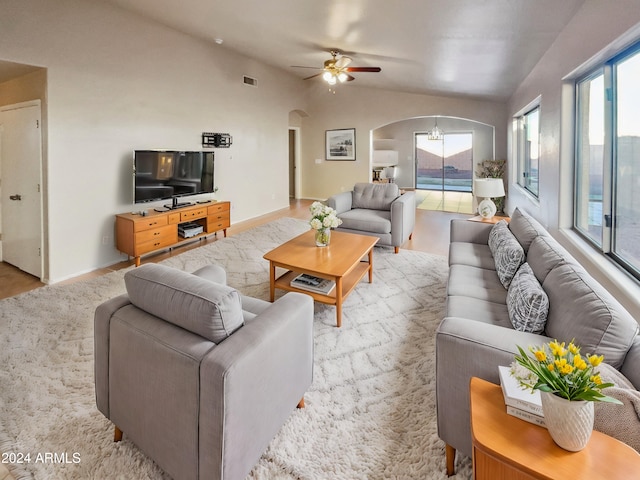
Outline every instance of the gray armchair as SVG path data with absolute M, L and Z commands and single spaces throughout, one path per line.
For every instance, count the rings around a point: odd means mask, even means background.
M 124 434 L 174 479 L 244 479 L 296 406 L 304 407 L 303 395 L 312 382 L 313 354 L 313 302 L 310 296 L 290 292 L 272 304 L 264 301 L 243 296 L 225 284 L 226 274 L 220 267 L 208 266 L 192 274 L 156 264 L 148 264 L 125 273 L 127 293 L 99 305 L 95 313 L 95 383 L 97 408 L 115 424 L 115 440 L 119 441 Z
M 401 246 L 412 237 L 415 221 L 415 192 L 408 191 L 401 195 L 398 186 L 393 183 L 379 184 L 357 183 L 352 191 L 339 193 L 327 199 L 327 205 L 335 209 L 343 223 L 336 230 L 353 233 L 376 236 L 380 239 L 377 245 L 393 246 L 397 254 Z

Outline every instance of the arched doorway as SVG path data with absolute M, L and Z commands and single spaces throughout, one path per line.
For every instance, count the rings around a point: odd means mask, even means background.
M 387 124 L 372 131 L 373 149 L 372 168 L 377 169 L 376 159 L 393 159 L 396 164 L 396 182 L 403 185 L 411 185 L 415 188 L 418 208 L 471 214 L 474 210 L 472 188 L 475 166 L 485 160 L 494 158 L 494 127 L 474 120 L 445 116 L 425 116 L 407 119 Z M 440 135 L 432 135 L 435 127 Z

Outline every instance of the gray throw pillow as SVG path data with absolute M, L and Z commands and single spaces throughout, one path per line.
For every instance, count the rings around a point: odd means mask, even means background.
M 512 281 L 507 294 L 507 306 L 509 317 L 514 329 L 520 331 L 539 334 L 544 332 L 548 314 L 549 306 L 549 301 L 547 296 L 527 262 L 523 263 L 515 275 Z
M 128 295 L 132 304 L 153 315 L 201 336 L 215 343 L 220 343 L 244 324 L 241 297 L 238 291 L 230 287 L 216 283 L 186 272 L 158 264 L 147 264 L 126 272 L 124 279 Z
M 494 260 L 497 274 L 504 288 L 508 289 L 514 275 L 525 260 L 525 255 L 524 250 L 515 237 L 510 231 L 506 222 L 503 219 L 493 226 L 488 239 L 488 244 Z

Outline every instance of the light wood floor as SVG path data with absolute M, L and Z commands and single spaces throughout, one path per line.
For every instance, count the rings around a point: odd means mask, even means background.
M 422 251 L 447 256 L 449 240 L 449 223 L 452 218 L 469 218 L 469 215 L 416 209 L 416 224 L 412 238 L 402 248 Z M 9 297 L 38 288 L 44 285 L 37 278 L 23 272 L 9 264 L 0 262 L 0 299 Z M 282 217 L 292 217 L 306 220 L 310 218 L 309 205 L 313 202 L 308 200 L 292 200 L 290 207 L 257 218 L 232 225 L 226 233 L 230 236 Z M 222 237 L 222 232 L 216 236 L 211 236 L 206 239 L 161 253 L 144 257 L 141 263 L 157 262 L 191 249 L 213 242 Z M 133 260 L 115 264 L 107 268 L 103 268 L 61 283 L 69 283 L 98 276 L 133 265 Z

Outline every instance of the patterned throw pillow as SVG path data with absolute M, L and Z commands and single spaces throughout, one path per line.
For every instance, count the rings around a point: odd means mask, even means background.
M 507 305 L 509 317 L 514 329 L 521 331 L 539 334 L 544 332 L 549 308 L 549 301 L 547 296 L 528 264 L 524 262 L 515 275 L 512 281 L 507 294 Z
M 510 231 L 506 222 L 502 220 L 495 224 L 489 235 L 488 245 L 494 258 L 496 271 L 503 286 L 508 289 L 514 275 L 525 260 L 525 255 L 524 250 L 515 237 Z

